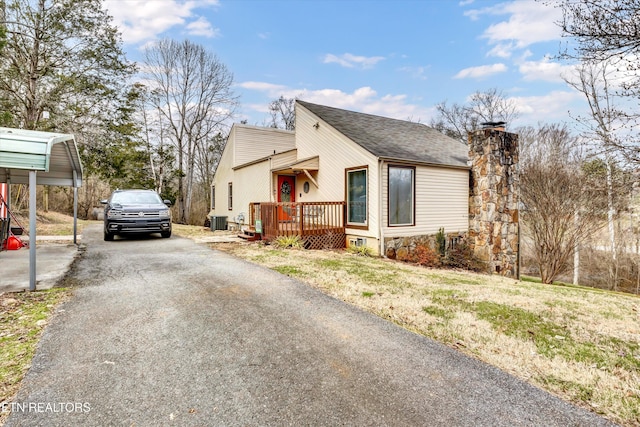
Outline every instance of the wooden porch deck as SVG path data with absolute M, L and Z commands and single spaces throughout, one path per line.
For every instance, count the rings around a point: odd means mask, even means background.
M 344 217 L 345 202 L 283 202 L 279 203 L 267 202 L 251 203 L 249 208 L 250 224 L 255 227 L 256 221 L 260 220 L 262 225 L 262 237 L 266 240 L 273 240 L 280 236 L 289 236 L 298 235 L 304 242 L 305 248 L 312 249 L 335 248 L 344 248 L 346 244 Z

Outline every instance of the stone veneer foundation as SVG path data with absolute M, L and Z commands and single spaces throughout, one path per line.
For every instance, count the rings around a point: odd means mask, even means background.
M 518 135 L 506 132 L 501 129 L 483 129 L 469 133 L 468 142 L 471 165 L 470 178 L 469 220 L 468 243 L 478 260 L 485 263 L 490 272 L 512 277 L 519 278 L 519 191 L 518 160 L 519 156 Z
M 412 253 L 418 245 L 429 247 L 435 251 L 437 251 L 436 235 L 432 235 L 422 235 L 403 237 L 385 238 L 384 242 L 385 246 L 385 257 L 392 259 L 405 259 L 409 253 Z M 465 238 L 465 233 L 445 233 L 446 243 L 448 250 L 456 242 L 462 242 Z

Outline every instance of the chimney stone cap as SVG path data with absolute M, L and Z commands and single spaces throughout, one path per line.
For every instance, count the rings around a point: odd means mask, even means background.
M 480 123 L 483 128 L 494 128 L 498 127 L 499 128 L 503 128 L 506 124 L 506 122 L 502 121 L 489 121 L 491 122 L 486 122 Z

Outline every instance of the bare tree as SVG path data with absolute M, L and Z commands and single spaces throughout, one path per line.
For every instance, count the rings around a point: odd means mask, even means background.
M 1 52 L 6 43 L 5 39 L 6 35 L 6 4 L 5 0 L 0 0 L 0 50 Z
M 559 23 L 565 36 L 571 37 L 575 43 L 570 44 L 571 49 L 567 48 L 561 53 L 562 57 L 583 62 L 580 79 L 587 84 L 582 83 L 576 88 L 587 95 L 591 87 L 597 87 L 600 98 L 604 95 L 608 98 L 614 95 L 620 99 L 627 99 L 627 103 L 620 103 L 616 111 L 605 104 L 596 107 L 605 107 L 597 112 L 605 119 L 613 113 L 620 127 L 626 131 L 608 143 L 611 147 L 621 151 L 631 162 L 640 162 L 640 146 L 636 130 L 640 116 L 637 106 L 637 100 L 640 96 L 640 78 L 638 60 L 640 53 L 640 2 L 636 0 L 557 0 L 564 16 Z M 625 76 L 618 79 L 615 89 L 606 84 L 611 78 L 612 70 Z M 594 108 L 592 101 L 595 97 L 591 94 L 589 100 L 592 113 Z
M 144 148 L 148 164 L 149 174 L 153 181 L 154 190 L 167 198 L 173 198 L 171 189 L 166 186 L 175 169 L 175 156 L 173 156 L 173 146 L 168 144 L 165 140 L 166 128 L 162 119 L 163 115 L 158 106 L 158 100 L 153 98 L 154 94 L 150 92 L 148 87 L 140 83 L 137 83 L 133 86 L 138 90 L 139 94 L 137 107 L 138 119 L 140 126 Z
M 196 179 L 196 166 L 199 150 L 219 132 L 233 115 L 237 104 L 237 99 L 232 90 L 233 76 L 226 66 L 214 55 L 201 46 L 186 40 L 182 42 L 166 39 L 145 49 L 145 71 L 155 94 L 153 98 L 167 128 L 166 138 L 170 138 L 176 149 L 177 171 L 177 222 L 189 223 L 193 189 Z
M 213 178 L 223 152 L 227 139 L 228 138 L 219 132 L 207 140 L 206 143 L 198 146 L 196 164 L 198 179 L 204 189 L 209 190 L 213 182 Z M 203 191 L 206 201 L 206 206 L 210 206 L 211 198 L 210 191 Z
M 637 0 L 558 0 L 559 5 L 563 13 L 563 18 L 559 23 L 565 35 L 572 37 L 578 42 L 574 53 L 566 51 L 565 54 L 587 60 L 603 60 L 627 54 L 637 55 L 640 51 L 640 4 Z
M 582 168 L 584 156 L 579 138 L 572 136 L 566 126 L 554 125 L 542 125 L 538 129 L 530 128 L 519 129 L 521 145 L 521 198 L 524 208 L 522 216 L 524 227 L 528 235 L 543 283 L 551 283 L 561 274 L 568 270 L 575 247 L 583 242 L 603 226 L 599 216 L 603 210 L 602 194 L 592 186 Z M 579 216 L 576 221 L 576 212 Z
M 620 101 L 620 97 L 614 89 L 620 78 L 608 59 L 603 61 L 585 61 L 576 67 L 575 76 L 565 77 L 567 83 L 582 94 L 585 98 L 589 107 L 589 115 L 574 117 L 582 125 L 583 135 L 594 143 L 595 155 L 603 159 L 599 162 L 605 166 L 601 168 L 604 172 L 605 191 L 607 196 L 607 216 L 608 230 L 611 250 L 610 277 L 611 287 L 616 288 L 619 255 L 618 237 L 616 235 L 615 219 L 619 217 L 620 205 L 619 201 L 626 201 L 632 187 L 625 189 L 620 187 L 620 174 L 614 177 L 614 170 L 616 152 L 626 153 L 629 149 L 621 142 L 620 132 L 626 132 L 625 126 L 629 119 L 626 113 L 617 107 L 616 103 Z M 591 165 L 598 165 L 598 161 L 594 161 Z M 592 168 L 597 174 L 598 168 Z
M 510 125 L 519 115 L 515 102 L 506 98 L 501 90 L 493 88 L 483 92 L 477 91 L 470 96 L 469 101 L 465 104 L 456 104 L 448 105 L 446 101 L 440 103 L 435 106 L 438 113 L 438 117 L 431 121 L 431 126 L 452 137 L 466 143 L 468 132 L 478 129 L 480 124 L 486 122 L 503 121 Z
M 270 127 L 275 128 L 280 128 L 288 130 L 295 130 L 295 104 L 296 98 L 285 98 L 281 96 L 269 104 L 269 110 L 271 118 Z
M 479 128 L 478 124 L 479 120 L 478 117 L 473 115 L 470 109 L 462 105 L 458 104 L 447 105 L 446 100 L 436 105 L 436 109 L 439 115 L 436 119 L 432 119 L 430 126 L 455 139 L 466 142 L 468 133 L 471 131 Z

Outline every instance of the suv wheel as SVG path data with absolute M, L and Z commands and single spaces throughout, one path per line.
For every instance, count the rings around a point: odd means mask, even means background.
M 113 241 L 114 239 L 114 234 L 110 233 L 105 231 L 104 234 L 104 241 Z
M 167 231 L 165 231 L 161 232 L 161 236 L 164 238 L 170 238 L 171 236 L 171 230 Z

